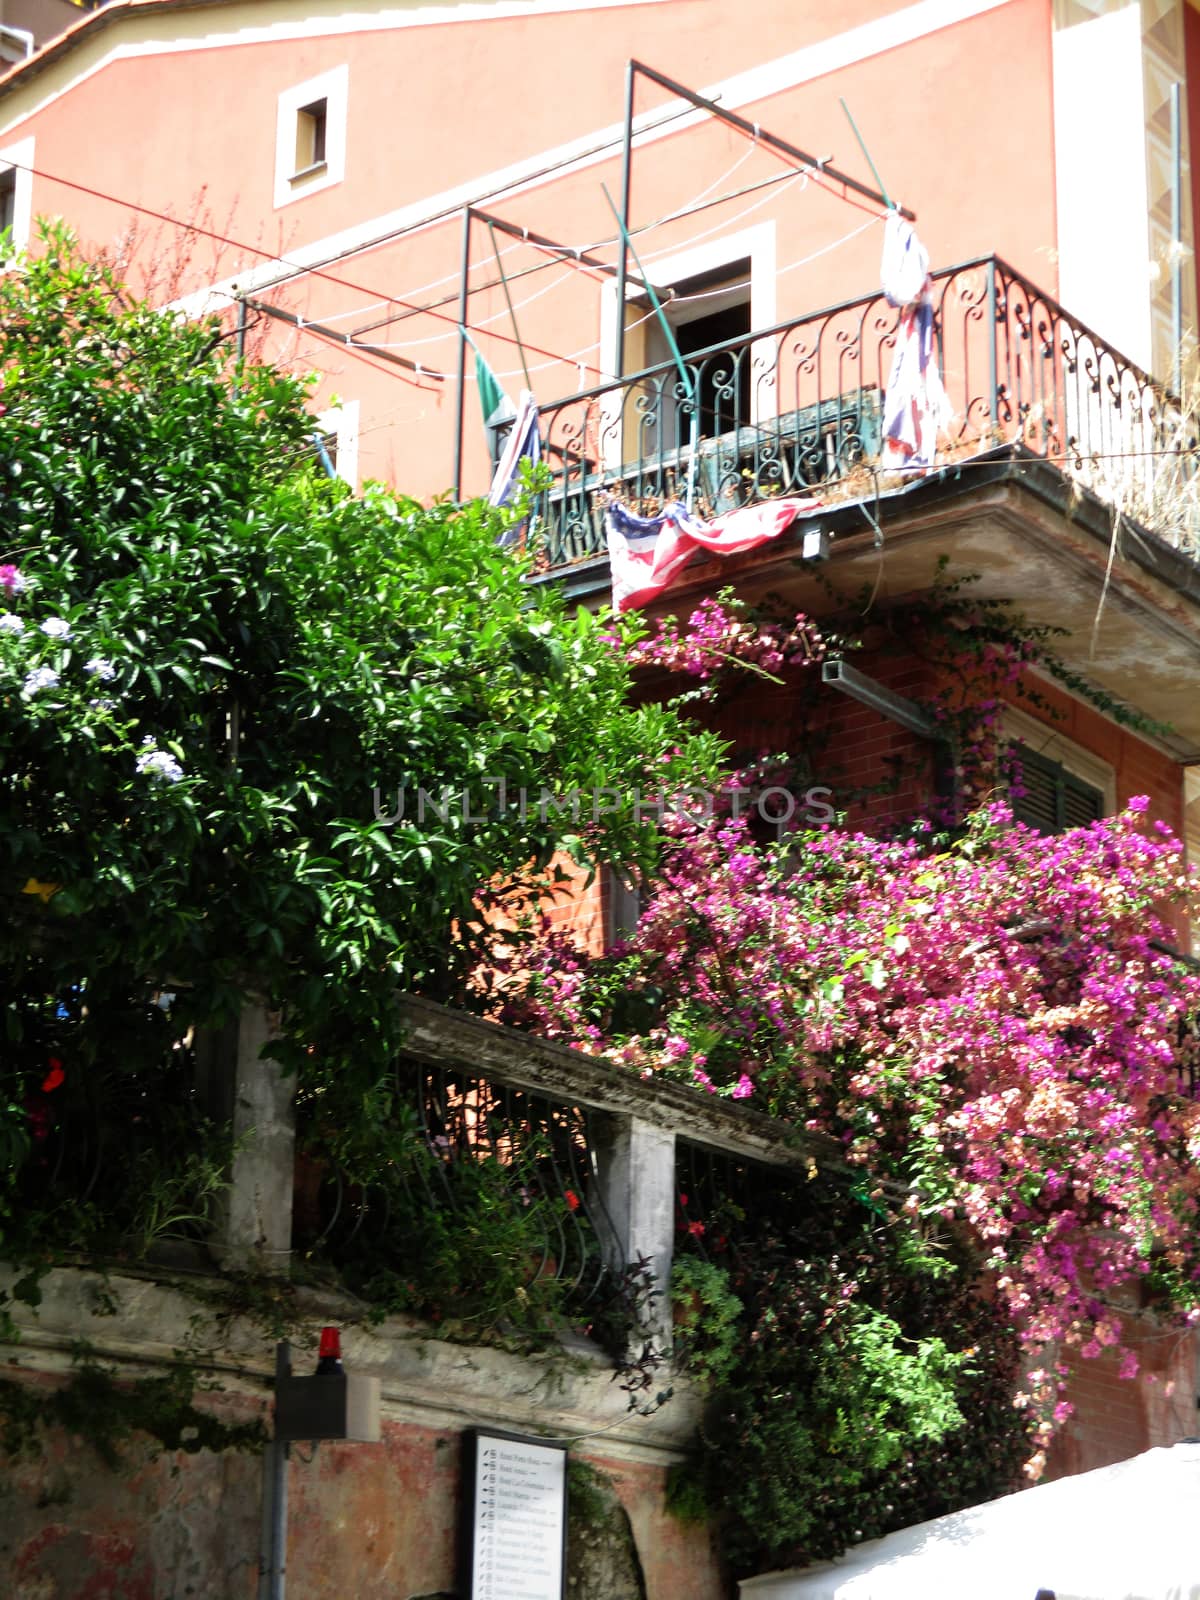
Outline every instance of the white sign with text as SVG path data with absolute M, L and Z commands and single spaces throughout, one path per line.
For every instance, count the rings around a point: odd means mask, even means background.
M 564 1448 L 479 1430 L 476 1435 L 470 1600 L 563 1600 L 567 1456 Z

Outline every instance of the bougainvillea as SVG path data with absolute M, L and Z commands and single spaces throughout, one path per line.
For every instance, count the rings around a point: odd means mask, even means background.
M 948 1225 L 969 1231 L 991 1292 L 1030 1352 L 1056 1341 L 1089 1357 L 1120 1343 L 1113 1291 L 1149 1276 L 1191 1319 L 1200 1319 L 1197 1213 L 1200 1109 L 1193 1080 L 1200 977 L 1172 953 L 1164 907 L 1195 900 L 1178 844 L 1136 799 L 1124 815 L 1049 839 L 1015 825 L 1000 804 L 983 809 L 957 844 L 937 854 L 918 839 L 896 844 L 834 829 L 793 835 L 782 852 L 757 850 L 741 822 L 677 832 L 667 867 L 627 945 L 592 967 L 560 944 L 548 946 L 511 1013 L 541 1030 L 615 1056 L 642 1073 L 680 1077 L 707 1091 L 740 1096 L 840 1138 L 848 1165 L 864 1172 L 873 1191 L 916 1229 Z M 1026 1389 L 1041 1413 L 1041 1445 L 1064 1412 L 1053 1366 Z
M 651 635 L 638 638 L 625 648 L 625 657 L 632 667 L 654 667 L 703 679 L 734 669 L 757 671 L 769 676 L 785 665 L 816 665 L 826 656 L 826 643 L 816 624 L 802 612 L 781 622 L 751 618 L 726 590 L 718 596 L 704 598 L 689 618 L 684 632 L 673 615 L 658 620 Z

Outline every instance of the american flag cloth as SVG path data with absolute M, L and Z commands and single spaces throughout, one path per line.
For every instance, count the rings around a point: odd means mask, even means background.
M 613 608 L 617 613 L 646 605 L 665 590 L 699 548 L 723 555 L 746 552 L 784 533 L 796 519 L 820 508 L 821 502 L 810 498 L 781 498 L 738 509 L 706 522 L 691 516 L 680 501 L 669 502 L 656 517 L 639 517 L 612 499 L 604 512 L 612 576 Z
M 932 288 L 928 255 L 909 222 L 893 209 L 887 216 L 881 268 L 882 289 L 889 304 L 901 310 L 892 365 L 885 392 L 882 429 L 884 441 L 881 462 L 885 469 L 925 470 L 935 464 L 938 430 L 949 422 L 953 413 L 943 387 L 936 358 Z
M 529 390 L 522 390 L 515 418 L 496 467 L 488 497 L 489 504 L 498 507 L 508 505 L 517 493 L 519 482 L 519 470 L 522 459 L 535 465 L 541 458 L 540 428 L 538 408 Z M 507 545 L 515 542 L 522 531 L 519 526 L 509 529 L 501 543 Z

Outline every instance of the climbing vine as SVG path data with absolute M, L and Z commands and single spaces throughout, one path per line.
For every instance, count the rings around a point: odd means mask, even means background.
M 65 1383 L 31 1385 L 0 1378 L 0 1448 L 12 1457 L 36 1453 L 45 1431 L 56 1427 L 89 1445 L 108 1469 L 117 1470 L 122 1464 L 125 1450 L 138 1434 L 150 1439 L 157 1450 L 195 1454 L 201 1451 L 261 1451 L 268 1438 L 262 1421 L 228 1422 L 195 1403 L 198 1392 L 212 1393 L 215 1385 L 202 1385 L 196 1369 L 181 1354 L 163 1374 L 134 1380 L 123 1379 L 85 1346 L 73 1351 L 73 1371 Z

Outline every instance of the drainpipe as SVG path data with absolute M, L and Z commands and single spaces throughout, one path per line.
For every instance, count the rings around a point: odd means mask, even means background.
M 25 52 L 24 59 L 28 59 L 34 54 L 37 47 L 33 33 L 27 30 L 9 25 L 0 23 L 0 37 L 6 37 L 11 38 L 23 45 Z
M 285 1600 L 288 1515 L 288 1464 L 290 1444 L 276 1437 L 268 1444 L 265 1452 L 258 1594 L 258 1600 Z M 280 1380 L 291 1376 L 290 1344 L 281 1340 L 276 1346 L 276 1387 Z
M 1172 334 L 1172 382 L 1176 396 L 1180 395 L 1182 388 L 1182 351 L 1183 335 L 1182 312 L 1182 141 L 1180 96 L 1181 84 L 1177 81 L 1170 85 L 1171 191 L 1171 246 Z

